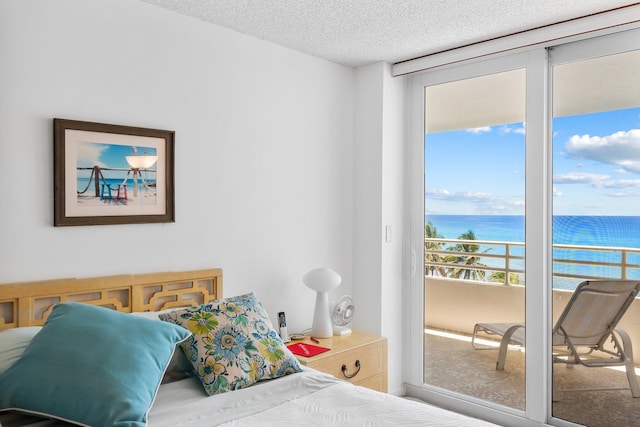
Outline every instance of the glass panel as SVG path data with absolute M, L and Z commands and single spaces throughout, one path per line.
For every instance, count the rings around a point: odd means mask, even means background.
M 630 346 L 622 341 L 621 335 L 600 332 L 616 322 L 613 314 L 624 313 L 618 325 L 628 333 L 630 342 L 640 349 L 640 301 L 636 298 L 627 309 L 619 308 L 611 295 L 593 292 L 586 305 L 571 304 L 571 299 L 587 294 L 576 291 L 578 284 L 586 280 L 607 280 L 640 279 L 640 78 L 640 50 L 556 65 L 552 68 L 553 90 L 553 323 L 554 327 L 553 378 L 555 385 L 552 413 L 554 417 L 589 426 L 636 426 L 640 417 L 640 399 L 634 399 L 629 385 L 638 380 L 633 366 L 629 363 L 627 376 L 624 363 Z M 609 283 L 602 286 L 609 292 L 615 291 L 615 284 Z M 593 333 L 594 338 L 579 338 Z M 572 345 L 579 354 L 571 350 Z
M 525 69 L 519 69 L 425 87 L 425 107 L 424 178 L 425 182 L 424 363 L 424 379 L 427 384 L 519 409 L 525 409 L 524 382 L 525 375 L 524 328 L 517 328 L 506 354 L 504 369 L 496 370 L 500 338 L 494 333 L 501 327 L 490 325 L 508 322 L 524 322 L 524 241 L 525 157 Z

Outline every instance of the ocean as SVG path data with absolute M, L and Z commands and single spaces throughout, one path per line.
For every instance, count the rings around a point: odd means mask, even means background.
M 640 248 L 640 216 L 553 216 L 553 244 L 562 244 L 619 247 Z M 437 228 L 438 234 L 446 238 L 455 238 L 469 230 L 473 230 L 478 240 L 486 240 L 520 242 L 525 242 L 525 216 L 495 215 L 425 215 L 425 222 L 430 221 Z
M 554 216 L 552 236 L 554 245 L 564 244 L 571 245 L 640 248 L 640 216 Z M 425 223 L 430 220 L 439 235 L 453 240 L 461 234 L 472 230 L 478 240 L 518 242 L 525 242 L 525 216 L 491 215 L 425 215 Z M 573 251 L 554 249 L 554 258 L 564 258 L 569 257 L 574 260 L 620 262 L 620 255 L 607 252 L 581 251 Z M 576 274 L 609 276 L 614 277 L 619 275 L 619 268 L 591 267 L 583 265 L 576 267 L 556 263 L 554 267 L 554 272 L 564 271 Z M 554 277 L 554 288 L 573 289 L 579 280 L 568 280 Z M 490 249 L 491 253 L 504 253 L 503 247 L 482 246 L 480 250 Z M 640 268 L 627 271 L 629 278 L 640 279 Z M 630 254 L 627 262 L 640 265 L 640 255 Z M 481 260 L 488 265 L 494 265 L 495 260 Z
M 90 183 L 88 178 L 77 178 L 77 190 L 82 191 L 86 189 L 85 196 L 95 196 L 95 181 L 92 179 Z M 133 178 L 129 177 L 125 182 L 123 178 L 106 178 L 106 183 L 115 191 L 119 184 L 126 184 L 128 191 L 133 191 L 134 185 Z M 152 174 L 147 174 L 150 176 L 144 176 L 146 183 L 150 185 L 155 185 L 155 176 Z M 142 181 L 138 178 L 138 183 L 142 190 Z M 101 179 L 100 184 L 103 183 Z

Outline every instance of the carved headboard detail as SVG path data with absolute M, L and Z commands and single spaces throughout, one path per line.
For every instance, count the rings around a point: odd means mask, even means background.
M 222 269 L 213 269 L 179 272 L 169 272 L 84 278 L 61 279 L 5 284 L 0 284 L 0 330 L 22 326 L 38 326 L 43 325 L 53 306 L 60 302 L 76 301 L 101 306 L 124 312 L 159 311 L 164 309 L 204 304 L 222 297 Z

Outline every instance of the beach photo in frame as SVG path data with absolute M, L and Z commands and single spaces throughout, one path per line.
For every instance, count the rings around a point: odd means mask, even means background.
M 174 195 L 174 131 L 70 120 L 54 118 L 54 226 L 94 225 L 175 222 Z

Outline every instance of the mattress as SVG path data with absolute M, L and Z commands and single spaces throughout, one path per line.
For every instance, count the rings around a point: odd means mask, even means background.
M 472 427 L 495 426 L 490 423 L 468 417 L 427 404 L 397 397 L 350 384 L 318 371 L 306 368 L 301 373 L 259 383 L 249 388 L 207 397 L 197 378 L 190 378 L 162 385 L 149 414 L 148 425 L 154 427 L 264 426 L 262 427 L 281 426 L 284 419 L 288 425 L 307 426 L 347 425 L 352 426 L 411 426 Z M 14 414 L 3 414 L 0 418 L 3 427 L 27 426 L 32 427 L 48 427 L 69 426 L 65 423 Z

